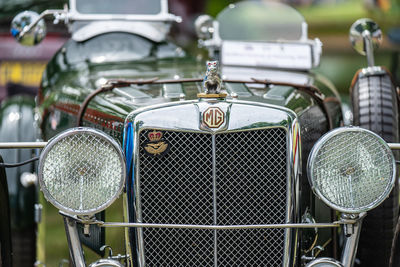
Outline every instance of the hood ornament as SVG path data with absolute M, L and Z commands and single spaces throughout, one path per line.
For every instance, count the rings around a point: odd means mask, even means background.
M 224 93 L 219 92 L 221 91 L 221 85 L 222 81 L 220 76 L 219 73 L 219 62 L 217 61 L 207 61 L 206 65 L 207 69 L 206 74 L 203 81 L 203 86 L 205 93 L 199 93 L 198 96 L 200 98 L 224 98 L 228 95 Z

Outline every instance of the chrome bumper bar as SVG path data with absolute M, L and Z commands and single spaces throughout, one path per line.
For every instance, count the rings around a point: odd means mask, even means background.
M 218 230 L 246 229 L 265 229 L 288 228 L 331 228 L 340 227 L 340 225 L 345 223 L 340 222 L 328 223 L 323 223 L 307 224 L 303 223 L 293 224 L 276 224 L 254 225 L 199 225 L 177 224 L 161 224 L 139 223 L 107 222 L 96 221 L 90 224 L 96 224 L 101 227 L 119 227 L 142 228 L 166 228 L 189 229 L 195 229 Z
M 67 234 L 71 253 L 78 254 L 70 256 L 77 262 L 80 263 L 84 262 L 83 257 L 80 253 L 76 253 L 80 245 L 80 241 L 73 235 L 74 231 L 70 231 L 76 229 L 76 221 L 87 225 L 92 224 L 98 225 L 100 227 L 109 227 L 158 228 L 196 229 L 217 230 L 246 229 L 262 229 L 285 228 L 331 228 L 342 227 L 346 234 L 344 248 L 341 258 L 341 264 L 345 267 L 352 267 L 354 263 L 360 233 L 361 223 L 366 214 L 364 213 L 358 215 L 342 216 L 340 220 L 330 223 L 300 223 L 253 225 L 199 225 L 177 224 L 162 224 L 140 223 L 109 222 L 105 222 L 91 219 L 87 220 L 83 219 L 60 212 L 69 227 Z M 77 265 L 81 267 L 85 265 Z

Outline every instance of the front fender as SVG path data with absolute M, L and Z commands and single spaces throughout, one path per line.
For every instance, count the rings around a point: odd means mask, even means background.
M 35 103 L 33 97 L 23 96 L 12 96 L 1 103 L 0 112 L 0 142 L 6 142 L 11 141 L 15 142 L 32 141 L 36 141 L 36 132 L 34 124 L 34 111 Z M 25 187 L 21 184 L 20 179 L 21 175 L 25 172 L 33 173 L 34 169 L 34 164 L 29 164 L 15 168 L 7 168 L 6 170 L 9 196 L 11 224 L 12 229 L 21 229 L 34 226 L 34 207 L 36 196 L 36 190 L 35 186 L 31 186 Z M 9 150 L 1 150 L 0 153 L 6 163 L 14 163 L 23 161 L 32 158 L 32 149 L 11 149 Z
M 10 224 L 10 214 L 8 194 L 8 190 L 5 170 L 2 166 L 0 169 L 0 214 L 1 218 L 0 223 L 0 250 L 1 248 L 0 255 L 0 265 L 6 267 L 12 267 L 12 250 Z M 0 162 L 4 162 L 1 156 L 0 157 Z

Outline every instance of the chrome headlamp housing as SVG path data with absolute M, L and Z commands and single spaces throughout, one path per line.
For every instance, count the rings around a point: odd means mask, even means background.
M 49 141 L 40 156 L 39 169 L 39 180 L 41 189 L 46 199 L 59 209 L 69 214 L 78 215 L 90 215 L 103 210 L 114 202 L 117 197 L 121 194 L 124 184 L 126 173 L 124 156 L 119 145 L 110 137 L 102 132 L 91 128 L 78 127 L 61 133 Z
M 343 265 L 339 262 L 334 259 L 328 258 L 318 258 L 307 264 L 306 267 L 343 267 Z
M 125 265 L 123 265 L 119 262 L 115 260 L 111 259 L 101 259 L 89 265 L 89 267 L 122 267 Z
M 339 211 L 349 213 L 358 213 L 365 212 L 374 208 L 380 204 L 390 194 L 395 182 L 395 162 L 394 157 L 389 147 L 383 139 L 371 131 L 356 127 L 343 127 L 331 131 L 323 136 L 314 146 L 310 154 L 308 161 L 308 175 L 310 183 L 316 195 L 324 201 L 330 207 Z

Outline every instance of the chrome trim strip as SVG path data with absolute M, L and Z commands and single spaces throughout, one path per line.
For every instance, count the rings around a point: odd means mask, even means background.
M 0 149 L 15 149 L 32 148 L 44 148 L 47 144 L 49 142 L 0 142 Z
M 286 223 L 295 222 L 299 217 L 299 195 L 300 193 L 298 189 L 299 177 L 299 170 L 301 170 L 301 151 L 299 147 L 300 140 L 296 140 L 296 138 L 300 139 L 300 132 L 297 136 L 297 131 L 301 131 L 296 118 L 287 122 L 287 189 L 286 196 L 287 200 L 286 213 Z M 290 241 L 297 238 L 297 232 L 291 231 L 290 229 L 286 229 L 285 234 L 285 245 L 283 262 L 283 266 L 289 266 L 293 258 L 294 253 L 292 253 L 291 249 L 296 249 L 296 245 L 293 247 Z
M 139 223 L 110 222 L 95 222 L 101 227 L 121 227 L 144 228 L 165 228 L 188 229 L 194 229 L 217 230 L 222 230 L 245 229 L 270 229 L 285 228 L 289 229 L 298 228 L 336 228 L 342 226 L 343 222 L 338 221 L 331 223 L 318 223 L 310 224 L 306 223 L 290 224 L 276 224 L 254 225 L 200 225 L 178 224 L 161 224 Z
M 141 196 L 140 191 L 140 177 L 139 173 L 140 167 L 139 154 L 139 150 L 140 146 L 135 144 L 139 144 L 139 134 L 140 132 L 139 127 L 135 127 L 134 140 L 134 164 L 136 167 L 134 171 L 135 173 L 134 190 L 135 194 L 134 199 L 135 199 L 136 221 L 138 222 L 142 222 Z M 144 241 L 143 234 L 143 229 L 139 228 L 137 230 L 137 236 L 138 264 L 140 267 L 144 267 L 145 265 Z
M 293 158 L 293 152 L 291 148 L 293 143 L 292 136 L 293 129 L 291 122 L 288 122 L 286 126 L 286 145 L 287 149 L 286 154 L 286 223 L 294 221 L 293 214 L 294 211 L 292 197 L 295 192 L 292 192 L 293 187 L 292 184 L 294 177 L 292 173 L 294 169 L 292 160 Z M 288 267 L 290 259 L 290 247 L 291 233 L 290 229 L 285 229 L 285 239 L 284 243 L 283 262 L 283 266 Z M 293 179 L 290 178 L 293 177 Z

